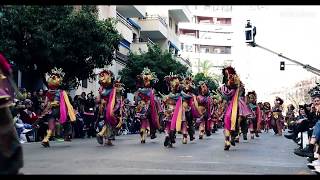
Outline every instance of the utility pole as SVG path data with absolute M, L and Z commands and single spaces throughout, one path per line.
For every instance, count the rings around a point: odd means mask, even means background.
M 245 42 L 249 45 L 253 47 L 258 47 L 262 49 L 277 55 L 280 57 L 285 59 L 296 64 L 297 65 L 301 66 L 308 71 L 319 76 L 320 76 L 320 70 L 308 64 L 304 64 L 296 60 L 294 60 L 285 56 L 281 53 L 278 53 L 260 45 L 255 42 L 256 28 L 256 27 L 251 24 L 250 20 L 247 20 L 247 23 L 245 27 L 245 34 L 246 40 Z M 283 64 L 283 66 L 281 66 L 280 65 L 281 70 L 284 70 L 284 65 L 283 62 L 281 65 Z

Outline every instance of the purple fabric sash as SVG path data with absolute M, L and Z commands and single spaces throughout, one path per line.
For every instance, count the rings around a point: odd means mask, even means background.
M 154 127 L 159 128 L 160 128 L 159 118 L 155 102 L 155 98 L 153 90 L 151 90 L 150 98 L 151 114 L 151 119 L 154 126 Z
M 181 109 L 182 103 L 182 97 L 180 96 L 177 101 L 176 104 L 175 109 L 173 113 L 173 118 L 172 116 L 170 130 L 172 130 L 172 131 L 176 129 L 176 124 L 179 117 L 180 107 Z
M 63 91 L 60 91 L 60 118 L 59 120 L 61 124 L 65 123 L 67 119 L 67 111 L 66 104 L 64 98 Z

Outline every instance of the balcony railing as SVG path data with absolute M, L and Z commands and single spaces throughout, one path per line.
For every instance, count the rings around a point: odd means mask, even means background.
M 142 19 L 151 20 L 159 20 L 165 27 L 169 27 L 168 26 L 164 18 L 158 15 L 148 15 L 144 18 Z
M 117 20 L 121 21 L 121 22 L 131 30 L 133 28 L 131 24 L 129 23 L 127 19 L 117 12 L 117 17 L 116 15 Z
M 138 43 L 142 42 L 143 43 L 147 43 L 152 45 L 156 44 L 148 38 L 135 38 L 137 39 L 133 39 L 133 43 Z
M 127 64 L 128 60 L 128 56 L 119 52 L 120 51 L 116 51 L 115 56 L 115 60 L 123 64 Z
M 174 55 L 175 58 L 176 56 L 177 60 L 180 60 L 184 62 L 189 66 L 191 66 L 191 61 L 190 63 L 189 59 L 185 59 L 179 56 Z

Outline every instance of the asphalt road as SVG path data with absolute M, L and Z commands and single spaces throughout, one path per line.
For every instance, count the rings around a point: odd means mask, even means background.
M 113 146 L 102 146 L 96 143 L 96 139 L 75 139 L 71 142 L 51 142 L 51 148 L 43 148 L 39 142 L 23 144 L 25 165 L 21 172 L 25 174 L 314 174 L 306 166 L 307 162 L 305 158 L 294 155 L 292 150 L 298 146 L 294 142 L 283 137 L 274 136 L 272 132 L 266 133 L 262 133 L 260 137 L 246 142 L 242 141 L 228 151 L 223 150 L 224 139 L 221 128 L 217 133 L 202 140 L 197 139 L 187 144 L 181 144 L 182 136 L 177 135 L 177 142 L 174 148 L 166 148 L 163 146 L 164 134 L 159 134 L 155 140 L 147 139 L 146 144 L 140 144 L 139 135 L 127 135 L 117 136 Z

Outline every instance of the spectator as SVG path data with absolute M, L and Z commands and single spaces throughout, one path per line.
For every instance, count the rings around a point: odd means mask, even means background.
M 75 138 L 84 138 L 84 131 L 83 133 L 84 122 L 82 117 L 78 109 L 76 108 L 75 107 L 76 120 L 73 124 L 73 126 Z
M 31 100 L 33 104 L 33 111 L 38 115 L 41 113 L 40 108 L 40 104 L 37 93 L 35 90 L 32 94 L 31 99 Z
M 85 102 L 83 118 L 84 118 L 84 130 L 86 131 L 87 135 L 88 138 L 96 136 L 94 130 L 94 126 L 95 116 L 94 111 L 95 113 L 95 102 L 93 93 L 92 92 L 87 95 L 87 100 Z
M 312 135 L 308 145 L 303 149 L 296 149 L 294 153 L 297 155 L 305 157 L 314 158 L 314 149 L 316 144 L 319 144 L 320 136 L 320 93 L 313 96 L 313 100 L 314 108 L 311 109 L 311 114 L 314 114 L 310 117 L 315 118 L 310 122 L 312 123 L 316 121 L 316 123 L 313 128 Z
M 292 118 L 291 120 L 292 121 L 291 124 L 292 134 L 283 135 L 287 138 L 290 139 L 292 139 L 297 142 L 298 140 L 297 138 L 299 133 L 302 132 L 308 131 L 309 127 L 309 122 L 307 117 L 306 112 L 305 106 L 301 105 L 299 105 L 299 114 L 296 119 L 296 121 L 295 122 Z M 293 117 L 289 117 L 291 118 Z

